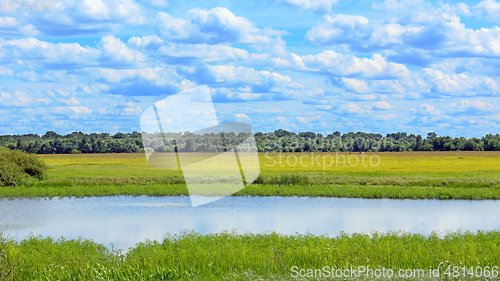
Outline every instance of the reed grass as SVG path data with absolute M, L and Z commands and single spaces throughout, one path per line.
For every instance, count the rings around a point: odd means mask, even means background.
M 399 232 L 363 234 L 348 234 L 342 233 L 336 237 L 305 235 L 283 235 L 275 233 L 247 234 L 238 234 L 234 231 L 226 231 L 214 234 L 202 235 L 192 231 L 186 231 L 177 235 L 166 235 L 163 241 L 145 241 L 130 248 L 126 254 L 118 250 L 112 251 L 101 245 L 86 239 L 68 240 L 63 238 L 56 240 L 49 237 L 33 236 L 19 241 L 3 240 L 0 244 L 5 250 L 5 261 L 15 265 L 12 275 L 5 280 L 196 280 L 291 280 L 291 266 L 302 268 L 321 268 L 325 266 L 343 269 L 353 266 L 365 266 L 375 269 L 383 267 L 387 269 L 422 269 L 437 268 L 441 264 L 442 271 L 448 266 L 498 266 L 500 262 L 500 231 L 487 231 L 471 232 L 461 231 L 442 234 L 434 233 L 428 236 Z

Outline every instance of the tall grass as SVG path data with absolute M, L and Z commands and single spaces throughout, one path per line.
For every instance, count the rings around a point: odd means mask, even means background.
M 399 232 L 363 234 L 341 234 L 336 237 L 305 235 L 283 235 L 275 233 L 255 234 L 250 233 L 239 235 L 234 232 L 224 232 L 206 235 L 186 231 L 177 235 L 166 235 L 163 241 L 146 241 L 133 246 L 125 255 L 118 251 L 111 251 L 99 244 L 83 239 L 71 240 L 36 237 L 29 237 L 20 241 L 11 241 L 7 261 L 16 264 L 15 270 L 10 278 L 14 280 L 189 280 L 193 279 L 208 280 L 236 280 L 281 279 L 290 277 L 292 265 L 301 268 L 321 268 L 325 266 L 344 269 L 353 266 L 367 266 L 374 269 L 384 267 L 388 269 L 421 269 L 438 268 L 439 264 L 463 266 L 498 266 L 500 262 L 500 231 L 459 232 L 448 233 L 441 236 L 435 233 L 428 236 Z
M 2 224 L 2 218 L 0 215 L 0 280 L 6 280 L 10 278 L 14 270 L 14 265 L 12 261 L 7 260 L 8 252 L 9 254 L 10 250 L 11 241 L 6 238 L 5 234 L 5 230 L 6 226 Z

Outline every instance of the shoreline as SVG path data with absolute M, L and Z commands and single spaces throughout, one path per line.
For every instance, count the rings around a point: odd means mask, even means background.
M 316 197 L 356 198 L 373 199 L 429 199 L 452 200 L 500 200 L 500 188 L 494 187 L 478 187 L 474 188 L 468 187 L 426 186 L 377 185 L 339 184 L 309 185 L 283 185 L 261 184 L 252 184 L 230 196 L 245 196 Z M 114 185 L 77 186 L 54 186 L 40 187 L 36 186 L 20 187 L 0 187 L 0 198 L 21 198 L 86 197 L 118 196 L 122 195 L 139 196 L 188 196 L 189 194 L 184 184 L 154 184 L 140 185 L 131 184 L 118 186 Z M 198 194 L 202 195 L 210 195 L 217 196 L 217 194 Z

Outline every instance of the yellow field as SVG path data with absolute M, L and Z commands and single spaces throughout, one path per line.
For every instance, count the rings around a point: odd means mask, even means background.
M 259 157 L 262 174 L 289 172 L 325 172 L 329 174 L 359 173 L 380 174 L 437 175 L 442 174 L 459 176 L 464 173 L 483 174 L 493 177 L 500 177 L 500 152 L 405 152 L 399 153 L 390 152 L 386 153 L 312 153 L 260 153 Z M 149 167 L 144 154 L 79 154 L 75 155 L 41 155 L 42 159 L 50 166 L 49 176 L 57 178 L 66 177 L 164 177 L 170 175 L 182 175 L 179 170 L 163 170 Z

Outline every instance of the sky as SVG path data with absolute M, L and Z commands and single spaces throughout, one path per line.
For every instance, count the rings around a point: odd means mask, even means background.
M 140 131 L 140 116 L 152 104 L 169 96 L 196 86 L 207 85 L 219 117 L 223 121 L 237 121 L 249 123 L 255 131 L 269 132 L 280 128 L 295 132 L 308 131 L 323 133 L 359 131 L 384 134 L 402 132 L 426 135 L 431 130 L 440 135 L 476 137 L 500 131 L 500 3 L 494 0 L 454 2 L 412 0 L 358 1 L 332 0 L 265 0 L 243 1 L 215 0 L 192 1 L 164 0 L 50 0 L 52 11 L 24 7 L 3 5 L 0 9 L 0 135 L 33 133 L 42 134 L 50 130 L 63 134 L 75 131 L 108 133 Z

